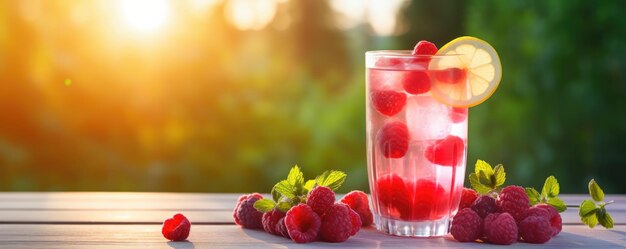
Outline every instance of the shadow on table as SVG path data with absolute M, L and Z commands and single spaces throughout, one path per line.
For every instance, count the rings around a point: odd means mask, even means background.
M 172 247 L 170 248 L 181 249 L 195 249 L 194 243 L 187 240 L 184 241 L 171 241 L 167 242 L 168 246 Z
M 269 234 L 261 230 L 256 230 L 242 229 L 243 232 L 248 236 L 260 242 L 259 247 L 284 248 L 336 248 L 339 246 L 342 248 L 380 248 L 380 243 L 377 241 L 366 239 L 361 239 L 356 237 L 352 237 L 347 241 L 350 243 L 331 243 L 327 242 L 317 241 L 311 243 L 301 244 L 296 243 L 289 239 L 282 237 Z

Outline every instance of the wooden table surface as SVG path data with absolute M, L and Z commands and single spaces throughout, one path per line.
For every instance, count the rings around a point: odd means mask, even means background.
M 376 231 L 373 227 L 362 229 L 356 236 L 352 237 L 346 242 L 337 244 L 333 243 L 317 242 L 306 244 L 297 244 L 285 238 L 270 235 L 262 231 L 242 229 L 234 224 L 232 213 L 238 194 L 153 193 L 68 192 L 30 193 L 26 192 L 0 192 L 0 248 L 194 248 L 319 248 L 323 247 L 344 248 L 480 248 L 494 246 L 480 243 L 457 243 L 449 235 L 441 238 L 408 238 L 389 236 Z M 562 214 L 564 226 L 560 235 L 543 245 L 537 245 L 518 242 L 513 245 L 517 248 L 553 247 L 568 248 L 626 248 L 626 195 L 607 195 L 606 200 L 615 200 L 614 204 L 607 206 L 615 222 L 615 228 L 610 230 L 599 227 L 591 229 L 581 223 L 577 215 L 578 209 L 572 208 Z M 168 242 L 162 236 L 160 230 L 163 221 L 178 212 L 183 213 L 193 223 L 188 241 L 182 242 Z M 579 204 L 586 195 L 561 195 L 567 204 Z

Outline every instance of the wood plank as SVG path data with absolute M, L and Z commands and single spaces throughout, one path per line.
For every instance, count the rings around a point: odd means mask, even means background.
M 159 224 L 164 220 L 174 215 L 177 211 L 157 210 L 34 210 L 0 210 L 0 224 L 36 223 L 83 223 L 87 224 L 120 223 Z M 194 223 L 203 224 L 233 224 L 232 210 L 214 210 L 200 211 L 195 210 L 191 211 L 180 211 Z M 576 209 L 570 209 L 561 214 L 564 224 L 582 224 Z M 614 210 L 608 209 L 614 220 L 614 224 L 621 224 L 626 225 L 626 211 L 622 210 Z
M 74 210 L 79 209 L 102 210 L 171 210 L 175 211 L 196 210 L 200 211 L 209 210 L 232 210 L 240 194 L 193 193 L 160 193 L 116 192 L 0 192 L 0 210 L 6 209 L 37 210 L 43 209 L 50 210 Z M 606 195 L 605 200 L 612 200 L 616 202 L 608 206 L 613 210 L 626 210 L 626 195 Z M 589 199 L 588 195 L 570 195 L 564 194 L 560 196 L 567 204 L 578 205 L 583 199 Z
M 108 248 L 112 247 L 135 248 L 335 248 L 339 246 L 343 248 L 420 248 L 424 247 L 435 248 L 482 248 L 489 245 L 478 243 L 460 243 L 453 240 L 449 235 L 441 238 L 424 239 L 420 238 L 405 238 L 385 235 L 372 228 L 364 229 L 346 242 L 339 244 L 320 242 L 315 242 L 307 244 L 297 244 L 285 238 L 274 236 L 258 230 L 246 230 L 233 225 L 193 225 L 188 242 L 167 242 L 161 235 L 159 225 L 101 225 L 97 226 L 89 225 L 0 225 L 0 248 Z M 558 248 L 626 248 L 626 226 L 618 226 L 613 230 L 597 229 L 592 229 L 582 226 L 565 226 L 561 234 L 542 246 Z M 518 242 L 513 245 L 517 248 L 535 248 L 539 245 Z

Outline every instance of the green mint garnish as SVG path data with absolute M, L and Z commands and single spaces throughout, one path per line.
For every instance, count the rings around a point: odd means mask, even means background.
M 275 208 L 284 212 L 288 211 L 292 207 L 300 203 L 306 203 L 306 198 L 310 190 L 311 190 L 316 186 L 325 186 L 330 188 L 335 192 L 345 180 L 347 175 L 344 172 L 332 170 L 324 172 L 323 174 L 313 179 L 306 181 L 300 168 L 296 164 L 290 171 L 286 179 L 280 181 L 274 185 L 271 191 L 272 199 L 262 199 L 255 202 L 254 207 L 261 212 L 269 212 Z
M 580 206 L 579 211 L 579 215 L 583 223 L 587 225 L 591 228 L 595 227 L 598 223 L 602 226 L 606 228 L 613 228 L 614 224 L 613 220 L 609 213 L 606 210 L 605 206 L 614 202 L 612 201 L 604 202 L 604 192 L 596 181 L 593 178 L 588 185 L 589 193 L 592 199 L 588 199 L 583 201 Z
M 321 175 L 316 178 L 316 184 L 320 186 L 324 186 L 329 188 L 335 191 L 342 185 L 345 180 L 347 176 L 344 172 L 332 170 L 328 171 L 326 171 Z
M 506 178 L 506 174 L 503 166 L 500 164 L 493 168 L 486 162 L 482 160 L 477 160 L 475 167 L 475 172 L 470 174 L 469 178 L 472 188 L 480 194 L 487 194 L 491 192 L 496 192 L 505 182 Z
M 254 208 L 263 213 L 271 211 L 276 205 L 277 204 L 273 201 L 269 199 L 260 199 L 254 203 Z
M 557 197 L 560 191 L 560 187 L 557 179 L 553 176 L 549 176 L 545 181 L 540 194 L 536 189 L 530 187 L 525 188 L 526 193 L 529 198 L 531 206 L 540 203 L 544 203 L 553 206 L 559 213 L 564 211 L 568 208 L 563 201 Z

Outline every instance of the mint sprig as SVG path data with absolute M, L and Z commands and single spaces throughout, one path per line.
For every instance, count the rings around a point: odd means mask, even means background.
M 497 192 L 501 186 L 505 183 L 506 175 L 503 165 L 500 164 L 493 168 L 486 162 L 482 160 L 477 160 L 475 167 L 475 172 L 470 174 L 469 178 L 472 188 L 480 194 L 487 194 L 493 192 Z
M 579 210 L 579 214 L 582 222 L 592 228 L 599 224 L 606 228 L 613 228 L 614 224 L 613 220 L 609 213 L 606 210 L 605 206 L 613 203 L 613 201 L 605 202 L 604 199 L 604 192 L 597 182 L 593 178 L 588 185 L 589 193 L 592 199 L 588 199 L 583 201 L 580 206 Z
M 526 193 L 529 198 L 531 206 L 540 203 L 544 203 L 552 206 L 559 212 L 564 212 L 567 208 L 564 202 L 558 197 L 560 190 L 560 186 L 557 180 L 554 176 L 548 176 L 545 181 L 541 193 L 534 189 L 529 187 L 525 188 Z
M 333 170 L 326 171 L 322 174 L 314 179 L 309 180 L 305 182 L 304 176 L 300 168 L 296 164 L 290 171 L 286 179 L 280 181 L 274 185 L 271 191 L 272 199 L 262 199 L 255 202 L 254 207 L 261 212 L 269 212 L 275 208 L 284 212 L 288 211 L 292 207 L 300 203 L 306 203 L 306 199 L 309 192 L 310 191 L 317 186 L 325 186 L 330 188 L 334 191 L 338 190 L 345 180 L 347 176 L 344 172 Z

